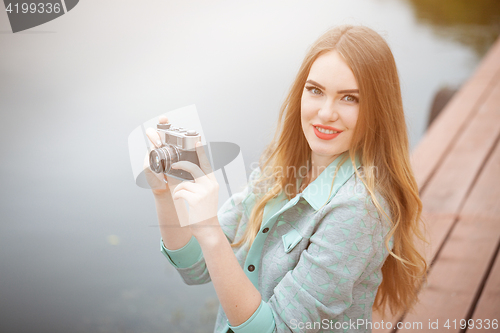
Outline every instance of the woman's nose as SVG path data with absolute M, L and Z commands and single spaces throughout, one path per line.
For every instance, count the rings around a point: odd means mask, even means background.
M 320 110 L 319 109 L 318 115 L 321 120 L 325 122 L 333 122 L 339 119 L 339 115 L 337 111 L 335 103 L 332 100 L 331 102 L 327 101 L 327 103 L 326 101 Z

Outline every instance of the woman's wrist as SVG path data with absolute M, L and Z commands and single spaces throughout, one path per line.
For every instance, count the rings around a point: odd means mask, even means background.
M 217 224 L 206 224 L 202 223 L 196 224 L 191 225 L 191 229 L 195 237 L 199 243 L 202 248 L 209 249 L 219 245 L 223 242 L 228 242 L 227 238 L 222 229 L 218 223 L 217 217 L 213 218 Z

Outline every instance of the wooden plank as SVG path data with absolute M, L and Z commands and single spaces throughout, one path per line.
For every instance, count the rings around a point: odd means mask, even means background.
M 494 86 L 486 90 L 483 85 L 478 85 L 487 91 L 488 95 L 483 95 L 474 87 L 469 85 L 467 89 L 472 90 L 477 94 L 480 104 L 476 105 L 477 111 L 473 113 L 473 118 L 468 120 L 467 126 L 460 131 L 461 136 L 456 141 L 444 159 L 432 179 L 427 185 L 421 196 L 424 206 L 423 218 L 426 222 L 431 243 L 427 248 L 420 245 L 430 263 L 435 257 L 458 217 L 458 211 L 482 167 L 484 160 L 493 146 L 500 132 L 500 115 L 498 111 L 500 107 L 500 75 L 496 75 L 489 84 Z M 395 325 L 401 315 L 380 317 L 377 313 L 373 313 L 373 322 L 390 321 Z M 500 44 L 498 41 L 489 55 L 500 52 Z M 391 329 L 375 329 L 372 331 L 388 333 Z M 500 66 L 500 53 L 496 63 L 496 67 Z M 417 153 L 412 156 L 420 157 L 424 156 Z M 491 64 L 491 55 L 487 60 Z M 423 143 L 424 148 L 430 143 Z M 456 104 L 455 108 L 461 109 Z M 448 134 L 444 130 L 443 135 Z
M 500 145 L 497 140 L 492 153 L 459 214 L 459 219 L 438 257 L 430 272 L 428 282 L 420 294 L 420 302 L 411 313 L 406 316 L 404 321 L 409 323 L 418 322 L 428 323 L 437 321 L 439 325 L 439 331 L 460 332 L 460 326 L 454 327 L 453 320 L 459 323 L 461 319 L 468 319 L 483 284 L 486 278 L 486 274 L 496 253 L 500 236 Z M 500 100 L 497 100 L 497 112 L 500 116 Z M 448 320 L 451 327 L 449 329 L 443 326 Z M 421 330 L 405 330 L 405 332 L 416 332 Z
M 421 197 L 426 213 L 453 214 L 457 212 L 478 172 L 481 168 L 485 158 L 495 142 L 500 132 L 500 76 L 497 76 L 494 86 L 475 115 L 466 128 L 461 131 L 461 135 L 435 174 Z
M 423 218 L 425 222 L 428 226 L 428 235 L 430 243 L 429 245 L 419 243 L 418 246 L 420 250 L 424 254 L 428 261 L 428 263 L 430 266 L 433 260 L 434 260 L 444 244 L 444 241 L 448 236 L 452 227 L 458 218 L 458 213 L 446 214 L 433 213 L 427 212 L 423 212 Z
M 425 135 L 412 153 L 411 158 L 413 170 L 420 189 L 423 190 L 434 172 L 439 168 L 442 161 L 453 146 L 463 127 L 467 125 L 469 119 L 477 110 L 477 105 L 481 103 L 484 98 L 484 94 L 487 94 L 492 81 L 498 73 L 500 68 L 500 37 L 491 48 L 478 67 L 473 75 L 460 89 L 441 112 L 428 129 Z
M 490 328 L 491 331 L 500 331 L 500 255 L 497 251 L 496 259 L 487 279 L 483 289 L 473 312 L 472 320 L 476 323 L 485 323 L 485 319 L 489 319 L 491 324 L 491 320 L 496 319 L 499 325 L 496 330 Z M 500 189 L 491 182 L 482 184 L 483 188 L 483 197 L 475 196 L 471 196 L 471 200 L 468 200 L 465 208 L 464 206 L 464 213 L 470 214 L 473 210 L 479 213 L 485 218 L 494 216 L 496 221 L 491 222 L 500 225 Z M 491 162 L 484 172 L 492 179 L 498 179 L 500 176 L 500 159 L 496 151 L 497 156 L 492 156 Z M 484 324 L 480 330 L 474 325 L 475 327 L 467 330 L 467 332 L 485 332 Z M 481 179 L 488 178 L 482 176 Z
M 463 131 L 456 143 L 431 180 L 421 197 L 424 209 L 424 216 L 428 230 L 431 243 L 429 247 L 421 247 L 429 261 L 433 260 L 441 247 L 458 216 L 458 212 L 483 165 L 485 159 L 491 150 L 500 134 L 500 90 L 500 76 L 498 76 L 494 86 L 474 117 Z
M 497 251 L 497 257 L 488 278 L 472 317 L 474 323 L 474 327 L 467 330 L 467 333 L 484 333 L 486 327 L 490 327 L 490 331 L 495 331 L 492 326 L 494 318 L 498 326 L 497 330 L 500 330 L 500 256 Z M 500 175 L 500 166 L 498 172 Z

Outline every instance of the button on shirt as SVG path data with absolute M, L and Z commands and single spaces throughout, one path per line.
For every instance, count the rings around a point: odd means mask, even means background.
M 379 215 L 364 185 L 354 172 L 353 163 L 349 158 L 339 167 L 332 186 L 332 180 L 339 163 L 348 151 L 338 157 L 303 191 L 289 201 L 283 192 L 265 206 L 261 228 L 250 248 L 246 245 L 233 249 L 236 257 L 248 278 L 261 293 L 262 299 L 260 306 L 246 322 L 236 327 L 230 325 L 221 306 L 219 306 L 214 333 L 239 332 L 245 333 L 324 332 L 370 332 L 370 326 L 365 324 L 371 320 L 373 303 L 382 278 L 381 268 L 388 255 L 384 242 L 385 237 L 390 230 L 390 223 Z M 240 193 L 235 194 L 224 203 L 218 213 L 219 222 L 230 243 L 240 240 L 246 229 L 249 216 L 257 198 L 253 184 L 260 174 L 260 170 L 256 169 L 251 173 L 248 186 Z M 210 278 L 200 246 L 193 236 L 183 248 L 176 250 L 167 250 L 161 240 L 161 251 L 188 285 L 209 283 Z M 389 209 L 383 197 L 376 192 L 376 196 L 384 211 L 390 216 Z M 356 168 L 361 168 L 358 154 L 354 160 Z M 389 248 L 393 248 L 393 236 L 389 242 Z

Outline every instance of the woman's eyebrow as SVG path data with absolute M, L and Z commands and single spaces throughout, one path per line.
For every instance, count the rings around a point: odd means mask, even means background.
M 312 80 L 307 80 L 306 83 L 309 83 L 314 85 L 321 89 L 325 90 L 325 87 L 316 82 Z
M 349 89 L 347 90 L 341 90 L 337 91 L 338 94 L 347 93 L 355 93 L 359 94 L 359 90 L 357 89 Z M 326 88 L 318 83 L 312 80 L 308 80 L 305 82 L 316 86 L 321 89 L 325 90 Z
M 351 89 L 347 90 L 340 90 L 336 92 L 340 94 L 345 93 L 355 93 L 359 94 L 359 90 L 357 89 Z

